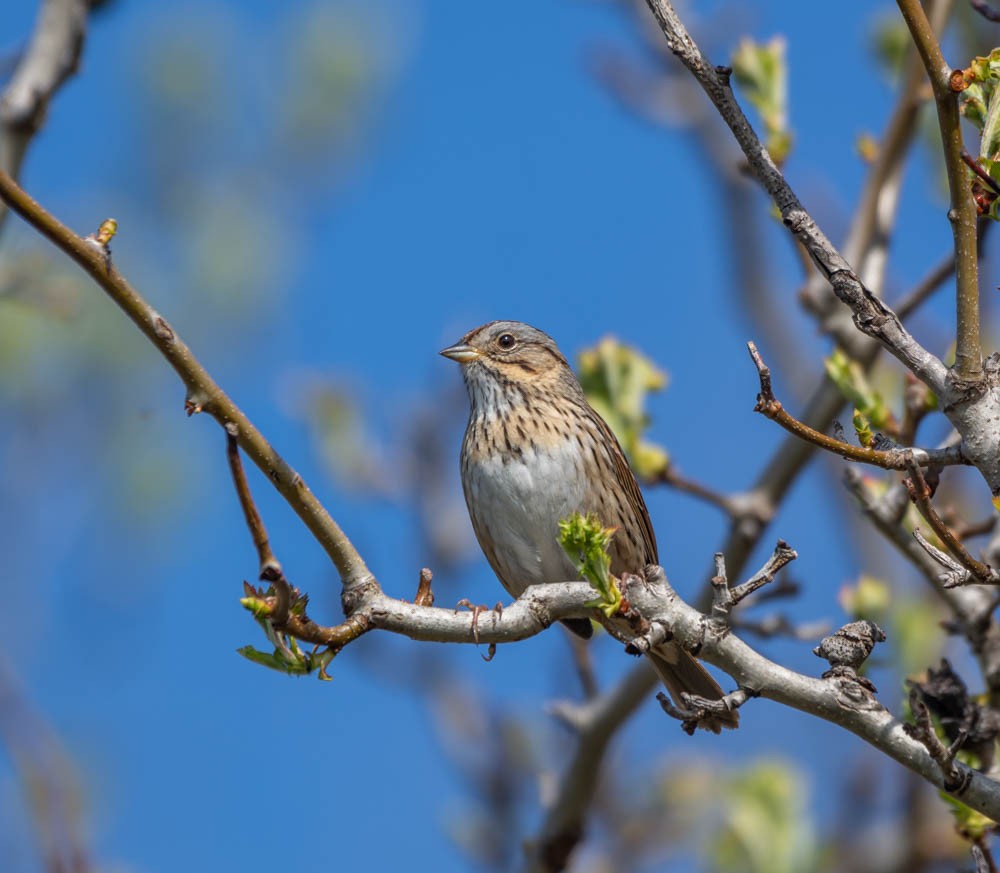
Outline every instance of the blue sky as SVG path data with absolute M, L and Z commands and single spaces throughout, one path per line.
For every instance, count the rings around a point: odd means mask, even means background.
M 719 204 L 691 139 L 638 121 L 620 109 L 588 72 L 588 53 L 607 44 L 639 57 L 630 20 L 609 4 L 570 0 L 523 0 L 489 8 L 455 0 L 377 4 L 377 30 L 391 55 L 377 107 L 335 179 L 288 161 L 244 190 L 246 198 L 289 181 L 280 234 L 244 241 L 248 249 L 288 245 L 294 254 L 273 277 L 265 317 L 246 330 L 172 305 L 178 281 L 170 245 L 157 246 L 162 215 L 145 206 L 152 190 L 179 185 L 172 176 L 149 179 L 140 82 L 144 51 L 170 23 L 160 3 L 123 0 L 93 22 L 80 75 L 59 95 L 22 173 L 23 186 L 82 232 L 115 214 L 122 226 L 114 247 L 117 264 L 193 345 L 208 367 L 322 497 L 391 594 L 409 597 L 425 561 L 410 506 L 347 493 L 328 477 L 300 421 L 288 413 L 287 374 L 303 370 L 339 375 L 357 393 L 381 442 L 412 415 L 416 403 L 458 383 L 457 369 L 435 353 L 473 326 L 498 317 L 525 320 L 551 333 L 569 354 L 611 332 L 639 346 L 670 373 L 670 388 L 652 401 L 653 430 L 687 474 L 726 491 L 746 487 L 782 436 L 775 426 L 752 412 L 757 380 L 744 348 L 752 334 L 736 297 Z M 383 869 L 413 862 L 445 872 L 469 869 L 448 840 L 445 821 L 466 802 L 461 784 L 443 758 L 433 719 L 403 678 L 419 646 L 377 636 L 345 652 L 333 665 L 333 683 L 293 680 L 255 668 L 235 655 L 236 647 L 261 640 L 237 603 L 240 581 L 254 574 L 254 556 L 225 476 L 220 430 L 207 418 L 181 422 L 182 391 L 158 361 L 122 379 L 140 438 L 170 434 L 171 508 L 164 523 L 138 524 L 107 504 L 109 468 L 60 454 L 60 420 L 40 423 L 38 464 L 62 469 L 28 505 L 0 507 L 30 529 L 34 538 L 3 543 L 43 620 L 40 630 L 4 617 L 5 649 L 33 703 L 62 737 L 81 769 L 94 856 L 110 868 L 149 871 L 338 866 Z M 835 239 L 842 233 L 865 172 L 853 146 L 858 133 L 880 131 L 894 96 L 867 50 L 873 24 L 895 7 L 847 6 L 836 17 L 806 3 L 766 2 L 736 11 L 708 3 L 716 61 L 723 62 L 740 35 L 788 35 L 795 150 L 787 168 L 792 184 Z M 861 570 L 834 515 L 842 502 L 834 481 L 813 468 L 798 485 L 764 545 L 782 536 L 801 552 L 794 569 L 806 592 L 790 609 L 798 618 L 842 620 L 835 593 Z M 861 745 L 827 726 L 763 702 L 749 707 L 735 736 L 687 738 L 649 702 L 625 735 L 647 757 L 789 755 L 805 761 L 813 744 L 828 743 L 847 759 Z M 544 719 L 544 701 L 574 693 L 560 633 L 502 650 L 489 666 L 469 647 L 443 652 L 459 680 L 551 732 L 548 752 L 557 757 L 561 734 Z M 717 512 L 660 489 L 647 496 L 666 568 L 683 593 L 702 580 L 724 529 Z M 943 204 L 921 156 L 906 187 L 890 288 L 901 292 L 946 253 L 949 237 Z M 276 61 L 264 52 L 291 16 L 283 3 L 171 5 L 170 19 L 219 22 L 242 76 L 267 79 Z M 320 550 L 261 479 L 253 480 L 274 544 L 290 578 L 313 594 L 313 617 L 331 624 L 339 614 L 335 579 Z M 825 344 L 795 306 L 798 275 L 790 247 L 761 204 L 746 220 L 763 224 L 775 278 L 774 313 L 812 354 L 800 366 L 818 375 Z M 500 589 L 478 554 L 445 584 L 443 596 L 494 602 Z M 255 149 L 270 119 L 246 99 L 227 135 L 233 163 Z M 35 3 L 16 0 L 0 20 L 0 48 L 16 48 L 32 22 Z M 945 300 L 917 328 L 931 345 L 947 341 L 952 316 Z M 74 437 L 113 445 L 97 412 L 73 416 Z M 767 650 L 803 671 L 820 666 L 804 644 L 774 643 Z M 464 416 L 442 416 L 437 433 L 456 460 Z M 629 663 L 606 641 L 597 647 L 600 672 L 608 681 Z M 111 339 L 153 360 L 121 318 Z M 833 777 L 838 758 L 808 762 L 813 777 Z M 213 144 L 187 142 L 189 162 Z M 20 229 L 8 237 L 24 248 L 32 238 Z M 96 288 L 84 305 L 107 307 Z M 0 786 L 14 790 L 0 762 Z

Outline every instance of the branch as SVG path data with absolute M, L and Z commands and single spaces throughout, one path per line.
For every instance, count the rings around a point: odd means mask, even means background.
M 270 618 L 276 627 L 282 627 L 288 619 L 291 600 L 291 591 L 280 563 L 271 550 L 265 526 L 252 497 L 239 453 L 238 440 L 238 430 L 235 424 L 231 422 L 225 425 L 227 440 L 227 457 L 235 487 L 244 515 L 246 523 L 258 553 L 259 565 L 258 579 L 271 583 L 276 593 L 276 603 Z
M 785 224 L 808 253 L 839 299 L 850 307 L 856 327 L 864 333 L 874 338 L 939 395 L 945 391 L 947 371 L 943 363 L 916 342 L 892 311 L 862 283 L 852 268 L 814 222 L 763 147 L 733 96 L 729 84 L 729 70 L 712 66 L 703 55 L 677 16 L 669 0 L 646 0 L 661 27 L 670 49 L 693 74 L 730 128 L 746 157 L 751 169 L 775 202 Z
M 919 0 L 896 0 L 922 60 L 931 84 L 936 106 L 951 200 L 948 216 L 952 226 L 956 263 L 956 347 L 954 373 L 959 381 L 967 383 L 979 382 L 983 377 L 980 338 L 977 242 L 977 214 L 966 169 L 962 159 L 963 147 L 957 94 L 950 86 L 952 69 L 944 60 L 938 40 Z
M 275 486 L 331 558 L 341 577 L 345 597 L 374 580 L 359 553 L 299 475 L 273 448 L 245 415 L 217 384 L 166 320 L 145 301 L 111 263 L 109 250 L 94 239 L 82 238 L 62 224 L 22 190 L 7 173 L 0 171 L 0 198 L 39 232 L 80 265 L 155 346 L 177 373 L 187 389 L 186 406 L 188 414 L 205 412 L 224 426 L 235 425 L 240 447 Z
M 912 459 L 908 459 L 907 468 L 911 477 L 904 483 L 911 499 L 939 539 L 954 557 L 959 565 L 956 569 L 953 561 L 942 561 L 940 553 L 924 541 L 920 542 L 936 560 L 948 569 L 949 582 L 945 583 L 946 587 L 953 587 L 963 584 L 1000 584 L 1000 574 L 993 568 L 976 559 L 969 553 L 956 535 L 942 520 L 931 503 L 932 492 L 919 465 Z
M 976 586 L 949 588 L 945 586 L 946 574 L 940 574 L 941 559 L 920 545 L 919 532 L 911 533 L 902 526 L 902 519 L 909 501 L 901 483 L 890 488 L 885 494 L 879 495 L 869 488 L 855 467 L 845 470 L 845 484 L 857 498 L 864 514 L 888 541 L 919 570 L 954 616 L 946 622 L 949 633 L 960 633 L 966 638 L 978 662 L 993 704 L 1000 703 L 1000 626 L 994 618 L 995 596 L 988 589 Z
M 24 156 L 31 139 L 43 124 L 48 105 L 57 90 L 77 69 L 83 46 L 90 3 L 86 0 L 44 0 L 40 9 L 35 29 L 8 85 L 0 98 L 0 170 L 15 178 L 19 175 Z M 7 215 L 7 207 L 0 202 L 0 228 Z
M 731 610 L 743 600 L 765 585 L 773 581 L 778 572 L 786 565 L 798 557 L 797 553 L 783 540 L 778 540 L 773 552 L 763 567 L 747 581 L 733 588 L 728 582 L 725 558 L 722 553 L 715 553 L 716 572 L 712 579 L 713 593 L 712 617 L 723 624 L 728 624 Z
M 907 470 L 912 462 L 925 466 L 944 466 L 970 463 L 962 453 L 960 444 L 932 450 L 916 448 L 882 450 L 861 446 L 856 446 L 817 431 L 792 416 L 775 397 L 772 390 L 770 372 L 753 342 L 748 342 L 748 350 L 759 374 L 760 388 L 754 409 L 796 436 L 830 452 L 852 461 L 861 462 L 891 470 Z
M 888 248 L 897 210 L 906 155 L 914 140 L 920 110 L 929 98 L 928 89 L 921 87 L 924 71 L 915 49 L 910 46 L 895 106 L 880 140 L 877 156 L 871 167 L 843 249 L 845 258 L 856 266 L 860 277 L 865 284 L 876 289 L 883 288 Z M 853 357 L 860 357 L 859 338 L 851 325 L 849 333 L 845 328 L 844 310 L 836 305 L 836 296 L 821 293 L 823 279 L 809 281 L 801 296 L 804 303 L 821 317 L 822 328 Z M 945 18 L 950 5 L 946 0 L 929 4 L 929 15 L 936 20 Z M 848 343 L 850 333 L 857 339 Z
M 928 752 L 940 768 L 945 790 L 951 792 L 960 792 L 971 771 L 958 765 L 955 757 L 966 741 L 966 735 L 962 732 L 951 745 L 945 746 L 937 734 L 927 705 L 916 687 L 911 687 L 909 698 L 910 708 L 914 715 L 915 723 L 905 725 L 906 733 L 924 745 Z
M 863 685 L 854 679 L 838 675 L 825 679 L 817 679 L 787 669 L 769 660 L 751 648 L 732 632 L 714 634 L 710 619 L 684 602 L 670 586 L 661 571 L 648 573 L 645 580 L 628 576 L 622 590 L 631 604 L 650 622 L 664 624 L 669 628 L 675 641 L 688 650 L 697 650 L 699 658 L 718 667 L 730 675 L 744 692 L 783 704 L 841 726 L 937 787 L 947 791 L 967 805 L 995 820 L 1000 813 L 1000 784 L 978 772 L 955 763 L 962 776 L 962 784 L 947 788 L 941 768 L 924 745 L 908 735 L 903 724 L 892 716 Z
M 632 669 L 611 691 L 582 705 L 558 703 L 551 708 L 552 713 L 576 732 L 576 740 L 572 757 L 561 778 L 552 803 L 548 806 L 539 834 L 528 846 L 525 873 L 549 873 L 565 869 L 571 852 L 583 838 L 586 815 L 598 786 L 608 745 L 617 731 L 649 696 L 658 683 L 657 676 L 645 659 Z

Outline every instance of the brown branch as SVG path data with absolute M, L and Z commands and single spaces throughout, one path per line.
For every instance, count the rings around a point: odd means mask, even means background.
M 948 216 L 952 226 L 956 263 L 956 354 L 953 372 L 960 382 L 973 383 L 983 378 L 980 328 L 977 241 L 977 213 L 962 155 L 964 151 L 957 94 L 950 86 L 952 68 L 944 60 L 938 40 L 919 0 L 896 0 L 925 67 L 934 95 L 951 200 Z
M 259 567 L 259 578 L 272 584 L 276 593 L 276 600 L 271 615 L 272 622 L 276 628 L 282 628 L 288 619 L 291 602 L 290 586 L 285 577 L 280 563 L 271 550 L 266 528 L 253 500 L 246 477 L 239 452 L 238 437 L 238 429 L 235 423 L 229 421 L 224 428 L 227 439 L 227 457 L 234 484 L 244 515 L 246 523 L 258 553 Z
M 792 416 L 775 397 L 772 390 L 770 372 L 754 343 L 750 342 L 747 347 L 759 374 L 760 388 L 754 409 L 796 436 L 821 448 L 851 461 L 864 463 L 890 470 L 907 470 L 910 457 L 923 466 L 943 466 L 969 463 L 964 456 L 960 446 L 951 446 L 940 449 L 900 449 L 884 450 L 854 445 L 819 432 Z
M 414 600 L 415 604 L 423 606 L 433 606 L 435 599 L 432 589 L 433 574 L 429 568 L 422 568 L 420 572 L 418 587 Z
M 231 421 L 224 426 L 227 438 L 227 457 L 234 484 L 246 522 L 258 554 L 260 579 L 264 579 L 269 570 L 280 573 L 281 566 L 271 550 L 266 528 L 253 500 L 239 454 L 238 427 Z
M 343 595 L 349 598 L 363 587 L 377 584 L 357 550 L 295 470 L 277 453 L 260 432 L 213 379 L 166 320 L 145 301 L 112 264 L 105 248 L 96 242 L 79 236 L 62 224 L 21 189 L 8 174 L 0 171 L 0 198 L 39 232 L 69 256 L 104 290 L 160 352 L 182 380 L 187 390 L 186 407 L 189 413 L 206 412 L 224 427 L 232 422 L 237 428 L 239 445 L 274 485 L 328 554 L 339 572 L 344 588 Z
M 988 584 L 1000 584 L 1000 575 L 996 570 L 973 557 L 965 548 L 956 534 L 944 523 L 931 502 L 932 491 L 919 464 L 907 452 L 903 452 L 907 457 L 906 469 L 910 475 L 905 484 L 910 497 L 920 513 L 928 523 L 938 538 L 959 563 L 972 576 L 965 583 Z
M 947 587 L 953 575 L 940 572 L 942 566 L 952 570 L 942 559 L 951 560 L 947 555 L 922 545 L 919 531 L 910 532 L 903 527 L 902 520 L 909 501 L 901 482 L 882 494 L 881 489 L 870 489 L 856 467 L 848 467 L 845 471 L 845 484 L 857 499 L 864 515 L 881 535 L 918 569 L 953 615 L 947 622 L 949 632 L 964 635 L 977 660 L 992 701 L 1000 700 L 1000 626 L 993 616 L 996 603 L 995 594 L 980 586 Z M 953 561 L 960 576 L 969 572 Z

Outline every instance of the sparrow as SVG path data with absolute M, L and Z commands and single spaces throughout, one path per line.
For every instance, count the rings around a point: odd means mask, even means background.
M 644 499 L 620 444 L 605 421 L 590 405 L 578 380 L 553 339 L 542 331 L 517 321 L 494 321 L 470 331 L 457 343 L 439 352 L 460 364 L 470 400 L 470 414 L 461 449 L 461 478 L 468 511 L 479 544 L 505 590 L 515 598 L 531 585 L 578 579 L 577 569 L 558 541 L 558 522 L 574 513 L 594 513 L 605 527 L 617 528 L 609 548 L 612 574 L 641 573 L 648 564 L 660 564 L 656 540 Z M 717 701 L 723 697 L 722 689 L 696 659 L 678 645 L 667 641 L 647 654 L 674 701 L 684 709 L 683 691 Z M 705 717 L 698 724 L 714 732 L 738 726 L 738 714 L 733 711 Z M 589 619 L 566 619 L 563 624 L 583 638 L 591 637 L 592 625 Z

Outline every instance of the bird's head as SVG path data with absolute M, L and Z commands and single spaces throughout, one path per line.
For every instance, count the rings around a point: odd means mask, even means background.
M 440 354 L 460 363 L 474 403 L 481 393 L 518 388 L 522 391 L 536 389 L 541 390 L 558 382 L 564 382 L 567 377 L 576 385 L 576 380 L 569 365 L 552 338 L 543 332 L 524 323 L 513 321 L 494 321 L 470 331 L 456 344 L 442 350 Z
M 505 408 L 527 394 L 535 392 L 553 393 L 569 391 L 571 395 L 582 394 L 572 370 L 553 339 L 545 333 L 524 323 L 513 321 L 494 321 L 470 331 L 456 344 L 441 351 L 442 355 L 460 363 L 474 409 Z

